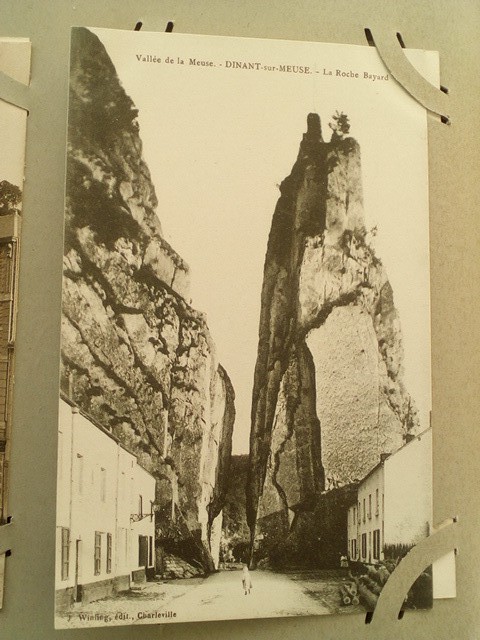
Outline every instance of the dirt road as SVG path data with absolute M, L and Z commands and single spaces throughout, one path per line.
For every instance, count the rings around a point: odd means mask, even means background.
M 249 595 L 245 595 L 242 586 L 242 571 L 219 571 L 207 578 L 170 581 L 166 583 L 149 583 L 139 592 L 129 592 L 85 605 L 81 604 L 57 618 L 57 628 L 83 627 L 140 623 L 148 624 L 223 619 L 245 619 L 249 618 L 306 615 L 322 615 L 336 612 L 337 606 L 332 606 L 332 598 L 323 599 L 317 595 L 319 591 L 338 594 L 338 583 L 316 581 L 316 593 L 298 575 L 292 576 L 265 571 L 251 572 L 253 587 Z

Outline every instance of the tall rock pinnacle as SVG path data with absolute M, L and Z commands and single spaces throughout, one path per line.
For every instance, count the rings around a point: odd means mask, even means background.
M 363 212 L 360 146 L 349 134 L 348 117 L 337 112 L 330 126 L 333 131 L 329 142 L 324 142 L 319 115 L 310 113 L 297 158 L 290 175 L 280 185 L 281 195 L 274 212 L 265 260 L 258 349 L 253 392 L 249 474 L 247 490 L 247 516 L 253 540 L 263 540 L 264 550 L 293 532 L 299 515 L 313 510 L 326 491 L 353 483 L 367 473 L 378 461 L 381 453 L 393 451 L 402 444 L 405 433 L 416 426 L 416 412 L 402 382 L 402 346 L 399 319 L 393 303 L 393 294 L 384 269 L 369 243 Z

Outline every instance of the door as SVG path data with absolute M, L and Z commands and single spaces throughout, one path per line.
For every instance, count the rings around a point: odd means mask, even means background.
M 76 540 L 75 567 L 75 574 L 74 597 L 74 602 L 82 602 L 82 586 L 83 585 L 79 584 L 81 576 L 81 545 L 82 541 L 79 539 Z
M 148 567 L 148 537 L 140 535 L 139 538 L 139 567 Z

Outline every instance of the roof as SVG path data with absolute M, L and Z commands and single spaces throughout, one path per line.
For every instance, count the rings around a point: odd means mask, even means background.
M 375 473 L 379 468 L 384 466 L 384 464 L 385 460 L 391 456 L 393 454 L 388 454 L 387 456 L 378 463 L 359 481 L 359 485 L 366 481 L 369 477 Z

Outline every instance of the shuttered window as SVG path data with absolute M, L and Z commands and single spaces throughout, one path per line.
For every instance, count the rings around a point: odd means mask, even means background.
M 107 534 L 107 548 L 106 567 L 106 571 L 107 573 L 111 573 L 112 569 L 112 534 L 108 533 Z
M 381 530 L 377 529 L 373 531 L 373 557 L 375 560 L 379 560 L 380 556 L 380 531 Z
M 98 576 L 101 572 L 101 532 L 95 532 L 94 556 L 94 574 Z
M 67 528 L 61 528 L 61 577 L 62 581 L 68 579 L 69 575 L 69 566 L 70 544 L 70 530 Z

